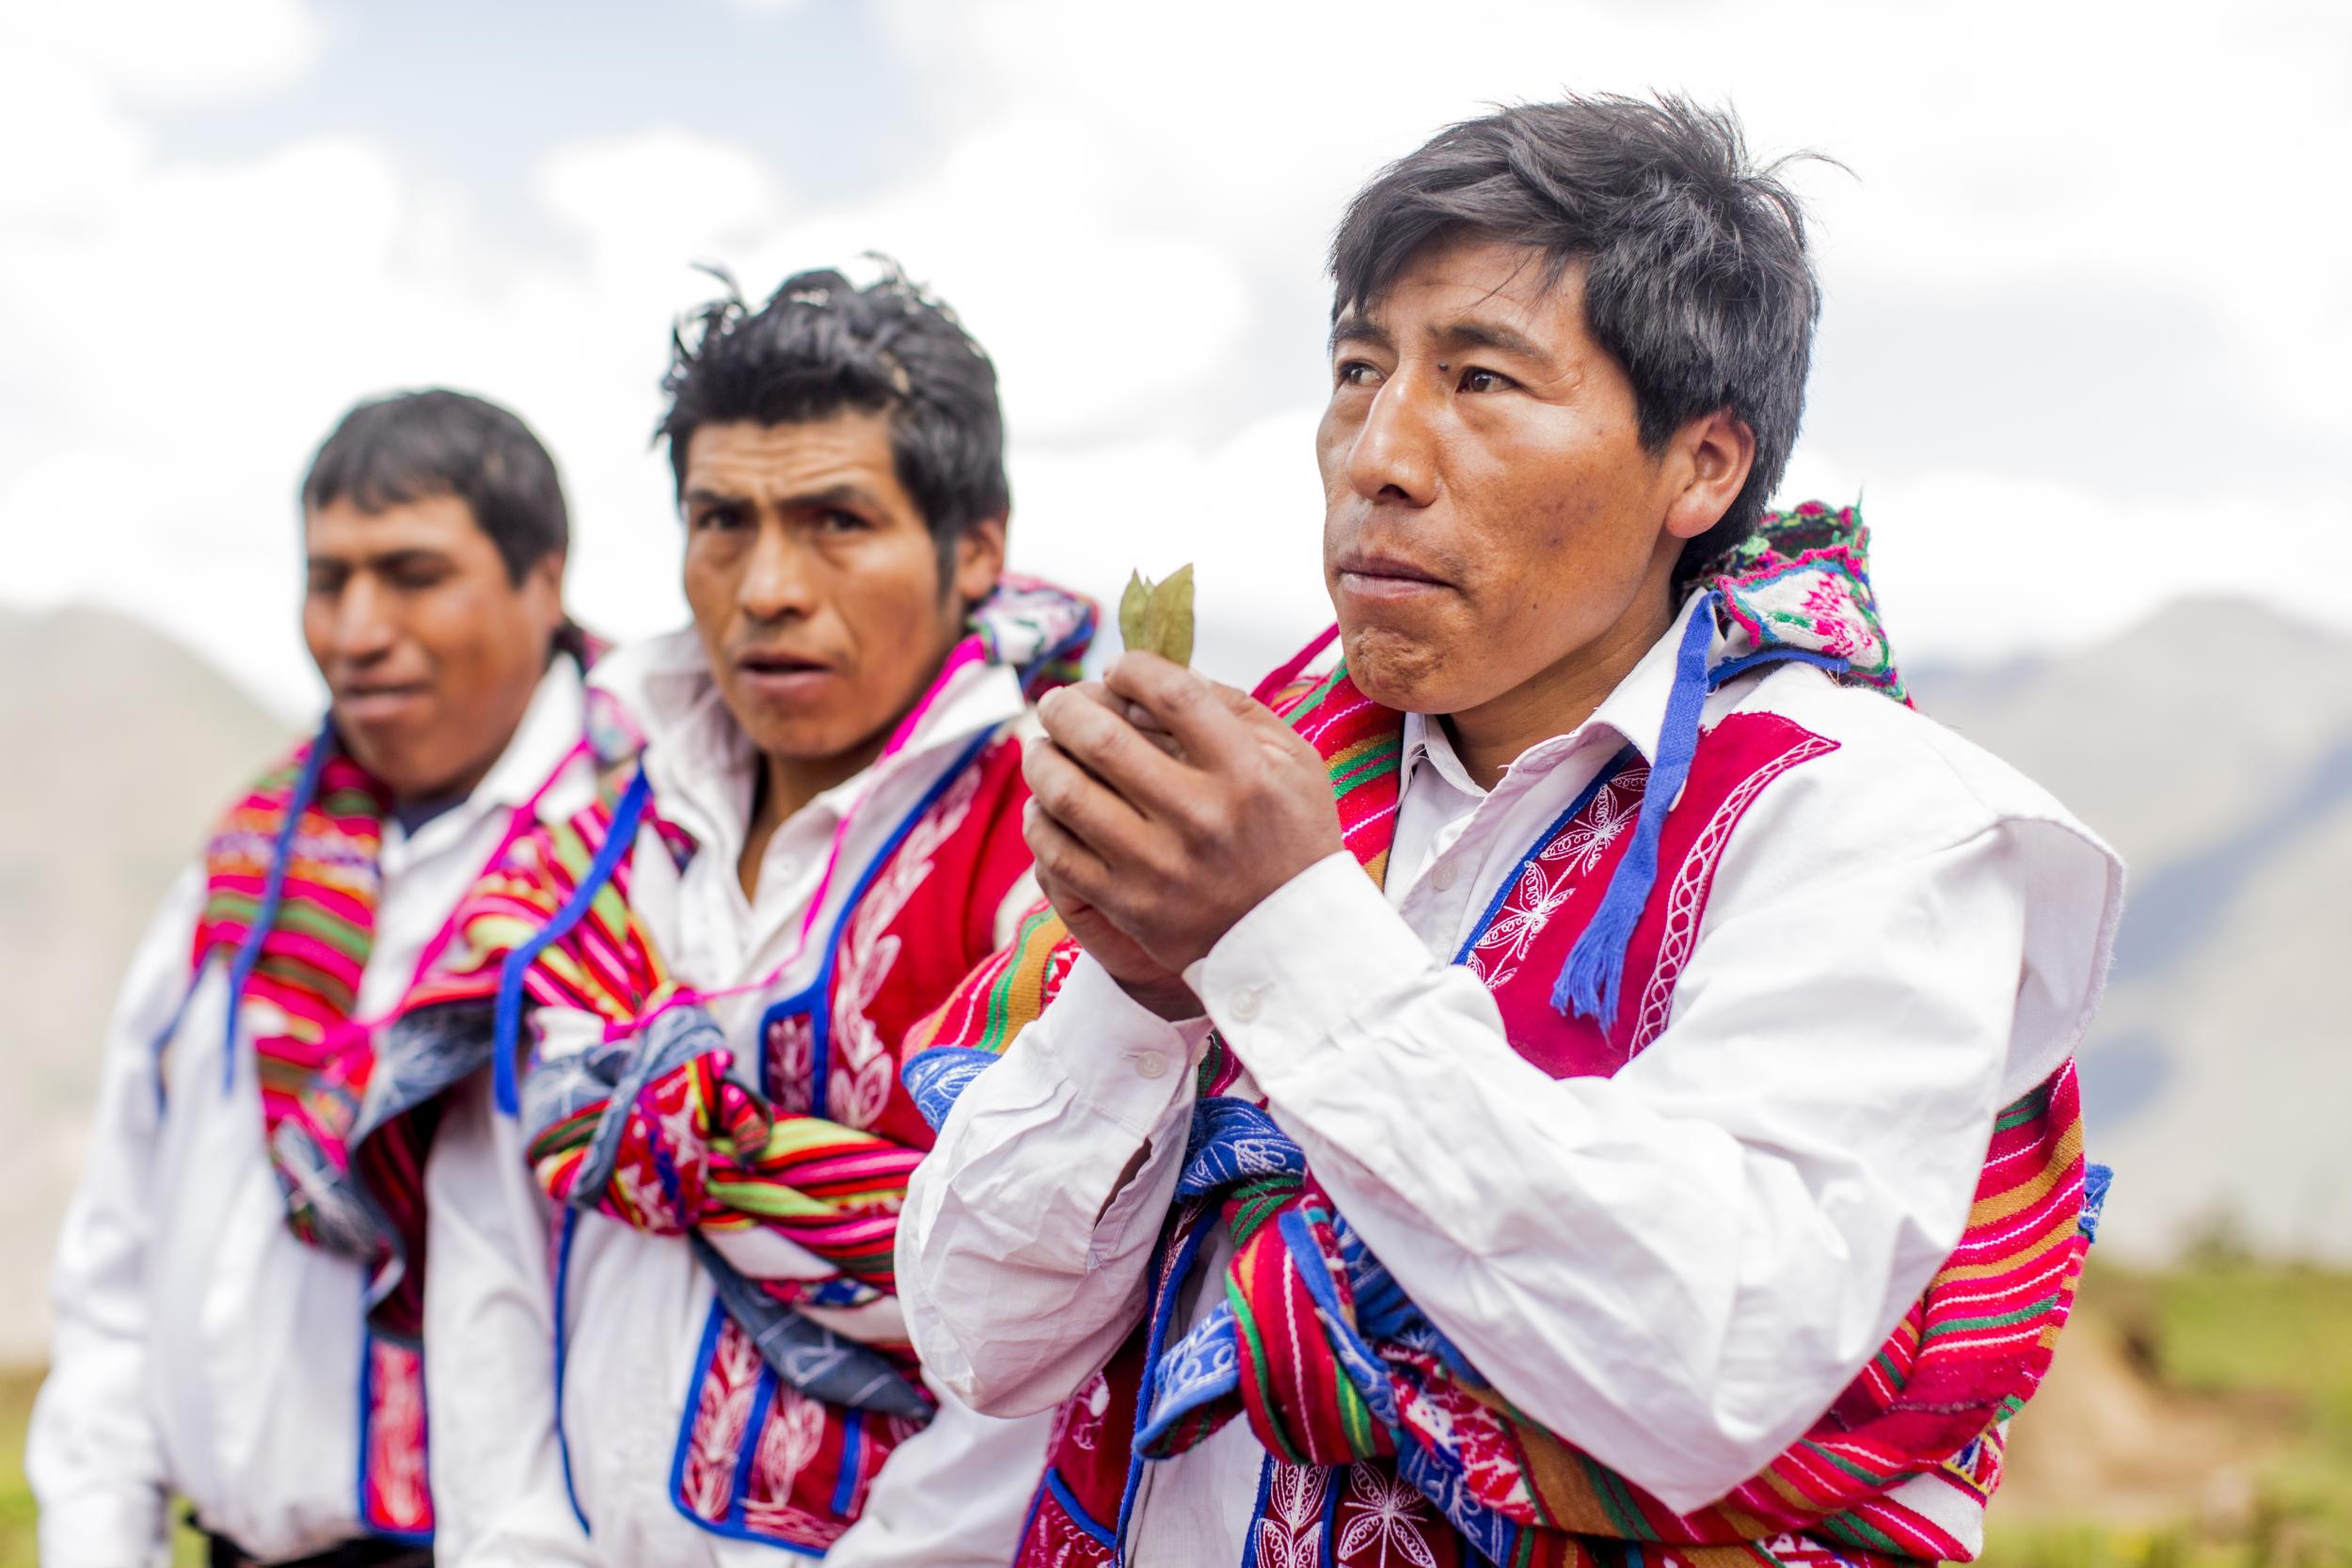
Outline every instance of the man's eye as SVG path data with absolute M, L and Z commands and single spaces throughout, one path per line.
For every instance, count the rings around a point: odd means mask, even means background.
M 838 509 L 830 509 L 819 515 L 819 528 L 828 534 L 839 534 L 870 531 L 872 524 L 860 514 Z
M 711 507 L 691 514 L 690 526 L 696 531 L 725 531 L 740 526 L 741 514 L 739 509 L 730 507 Z
M 1376 384 L 1379 373 L 1376 367 L 1359 358 L 1342 362 L 1336 368 L 1335 375 L 1338 385 L 1369 387 Z
M 405 592 L 423 592 L 440 584 L 449 575 L 444 568 L 437 566 L 413 566 L 399 568 L 390 574 L 390 579 L 394 587 Z
M 1459 385 L 1459 390 L 1476 393 L 1498 391 L 1514 385 L 1510 378 L 1489 370 L 1473 367 L 1464 370 Z

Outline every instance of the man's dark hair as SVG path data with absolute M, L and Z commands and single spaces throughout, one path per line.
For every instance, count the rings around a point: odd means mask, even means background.
M 362 402 L 348 412 L 320 448 L 302 484 L 301 500 L 307 514 L 344 499 L 370 514 L 443 494 L 462 499 L 499 551 L 514 583 L 549 555 L 567 549 L 568 514 L 556 466 L 545 447 L 516 414 L 476 396 L 437 388 L 389 395 Z
M 1748 482 L 1720 522 L 1684 547 L 1677 580 L 1748 535 L 1783 474 L 1800 423 L 1819 300 L 1799 200 L 1770 167 L 1753 166 L 1737 119 L 1671 96 L 1655 103 L 1611 95 L 1509 107 L 1450 127 L 1377 175 L 1351 202 L 1333 239 L 1334 316 L 1377 300 L 1413 257 L 1430 244 L 1464 236 L 1526 245 L 1545 253 L 1549 286 L 1583 264 L 1585 328 L 1625 369 L 1636 393 L 1642 443 L 1654 453 L 1688 420 L 1725 408 L 1750 427 L 1757 444 Z
M 994 366 L 946 305 L 908 280 L 895 262 L 878 257 L 884 273 L 862 290 L 830 268 L 796 274 L 754 311 L 723 272 L 718 275 L 729 293 L 691 312 L 673 333 L 672 364 L 661 385 L 670 404 L 655 437 L 666 441 L 678 492 L 683 493 L 691 436 L 703 424 L 737 421 L 781 425 L 820 420 L 847 411 L 887 412 L 896 477 L 921 510 L 946 563 L 960 534 L 977 522 L 1008 514 L 1010 500 L 1003 463 L 1003 430 Z

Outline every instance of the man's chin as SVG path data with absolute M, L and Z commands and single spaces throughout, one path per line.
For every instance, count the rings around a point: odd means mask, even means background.
M 1452 711 L 1464 671 L 1450 649 L 1388 626 L 1373 625 L 1343 629 L 1348 676 L 1364 695 L 1381 705 L 1402 711 L 1438 713 Z

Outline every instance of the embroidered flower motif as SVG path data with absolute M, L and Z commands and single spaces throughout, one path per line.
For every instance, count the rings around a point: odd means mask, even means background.
M 1348 1467 L 1336 1555 L 1351 1564 L 1361 1560 L 1384 1568 L 1394 1560 L 1411 1564 L 1416 1568 L 1438 1568 L 1438 1560 L 1424 1533 L 1431 1520 L 1424 1501 L 1415 1489 L 1389 1467 L 1359 1464 Z M 1360 1556 L 1369 1549 L 1377 1554 L 1368 1559 Z

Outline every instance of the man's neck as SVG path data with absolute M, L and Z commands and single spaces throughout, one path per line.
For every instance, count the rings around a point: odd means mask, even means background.
M 1576 649 L 1529 680 L 1478 707 L 1440 717 L 1466 771 L 1482 789 L 1493 790 L 1514 760 L 1539 742 L 1570 732 L 1587 721 L 1675 622 L 1676 598 L 1644 595 L 1649 608 L 1625 615 L 1599 639 Z
M 768 845 L 778 829 L 821 794 L 851 779 L 873 763 L 886 742 L 886 730 L 860 747 L 830 757 L 812 760 L 762 754 L 755 781 L 750 820 L 739 865 L 739 877 L 746 897 L 756 897 L 760 867 Z

